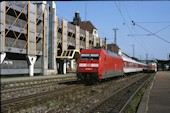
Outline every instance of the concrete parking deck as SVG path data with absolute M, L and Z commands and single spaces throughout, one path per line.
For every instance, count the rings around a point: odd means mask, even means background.
M 154 79 L 147 88 L 147 89 L 144 95 L 143 96 L 143 97 L 139 106 L 139 108 L 137 112 L 138 113 L 170 113 L 170 71 L 158 71 Z

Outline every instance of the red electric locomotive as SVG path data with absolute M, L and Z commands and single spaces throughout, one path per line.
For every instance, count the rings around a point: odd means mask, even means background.
M 78 63 L 77 70 L 77 78 L 80 80 L 86 81 L 90 81 L 92 82 L 108 78 L 116 76 L 123 75 L 124 74 L 123 69 L 124 64 L 123 60 L 120 55 L 117 54 L 108 50 L 100 49 L 82 49 L 81 51 L 81 55 Z

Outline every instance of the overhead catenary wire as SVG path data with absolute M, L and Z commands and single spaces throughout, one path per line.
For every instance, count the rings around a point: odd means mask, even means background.
M 133 25 L 135 25 L 150 33 L 157 37 L 158 38 L 168 43 L 170 43 L 170 41 L 166 40 L 163 38 L 150 31 L 143 27 L 137 24 L 133 21 L 132 20 Z
M 169 27 L 170 25 L 167 25 L 167 26 L 161 29 L 154 33 L 154 34 L 158 34 L 156 33 L 160 32 L 165 29 Z
M 170 25 L 169 25 L 165 27 L 152 34 L 134 34 L 133 35 L 138 36 L 153 36 L 151 35 L 156 34 L 169 27 Z M 132 34 L 128 34 L 128 36 L 132 36 L 132 35 Z
M 146 35 L 150 36 L 150 34 L 131 34 L 127 36 L 132 36 L 139 44 L 146 53 L 147 55 L 148 51 L 146 50 L 148 50 L 145 45 L 144 47 L 142 42 L 142 44 L 138 42 L 136 38 L 134 37 L 137 36 L 142 36 Z M 124 3 L 123 1 L 123 5 L 126 12 L 128 16 L 131 21 L 133 20 L 131 17 L 129 12 L 125 4 Z M 134 31 L 134 30 L 133 29 L 133 31 Z
M 134 37 L 137 42 L 138 42 L 136 38 L 133 36 L 143 36 L 141 35 L 145 36 L 143 35 L 151 36 L 151 34 L 131 34 L 127 36 L 131 36 Z M 125 4 L 124 3 L 123 1 L 123 5 L 126 12 L 128 16 L 131 21 L 133 20 L 131 17 L 129 12 Z M 140 43 L 139 43 L 141 47 L 145 50 L 146 54 L 147 53 L 149 52 L 147 50 L 149 49 L 147 49 L 145 45 L 144 47 L 142 42 L 142 44 Z M 134 31 L 134 30 L 133 29 L 133 31 Z
M 152 24 L 155 23 L 153 24 L 158 23 L 159 24 L 166 23 L 170 23 L 170 21 L 159 21 L 155 22 L 134 22 L 137 23 L 145 23 L 150 24 L 148 23 Z
M 123 1 L 123 5 L 127 14 L 128 14 L 129 19 L 132 21 L 132 19 L 128 11 L 128 9 L 127 9 L 125 4 L 124 3 Z
M 132 21 L 132 19 L 128 10 L 126 7 L 126 6 L 123 1 L 123 5 L 126 12 L 130 20 Z M 142 48 L 145 49 L 145 52 L 148 50 L 145 48 L 146 46 L 144 48 L 143 44 L 139 43 Z M 137 36 L 133 34 L 130 36 L 132 36 L 136 39 L 135 40 L 138 40 L 133 36 Z M 146 34 L 149 35 L 151 34 Z M 141 33 L 140 35 L 142 35 Z M 139 41 L 137 41 L 137 42 L 138 42 Z
M 116 2 L 117 1 L 114 1 L 117 8 L 123 19 L 126 24 L 127 27 L 130 32 L 133 36 L 132 36 L 139 45 L 143 48 L 144 52 L 147 52 L 147 50 L 136 38 L 133 34 L 131 30 L 124 17 L 121 11 Z M 129 13 L 128 12 L 128 14 L 129 14 Z M 129 17 L 130 17 L 130 16 L 129 15 Z
M 152 34 L 129 34 L 126 36 L 152 36 Z

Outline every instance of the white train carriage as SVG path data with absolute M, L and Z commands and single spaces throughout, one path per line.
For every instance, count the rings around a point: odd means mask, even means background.
M 146 70 L 147 66 L 145 63 L 142 63 L 135 60 L 127 56 L 123 55 L 122 58 L 124 62 L 124 70 L 123 68 L 124 72 L 124 73 L 128 73 L 141 72 L 145 70 Z
M 148 65 L 148 72 L 157 72 L 157 63 L 153 62 L 150 62 Z

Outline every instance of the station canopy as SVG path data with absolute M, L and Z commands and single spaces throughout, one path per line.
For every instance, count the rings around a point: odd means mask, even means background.
M 60 56 L 56 56 L 56 58 L 67 59 L 77 59 L 79 57 L 80 53 L 80 51 L 79 50 L 71 49 L 69 50 L 63 50 Z
M 160 63 L 165 63 L 170 64 L 170 60 L 158 60 L 157 58 L 157 62 Z

